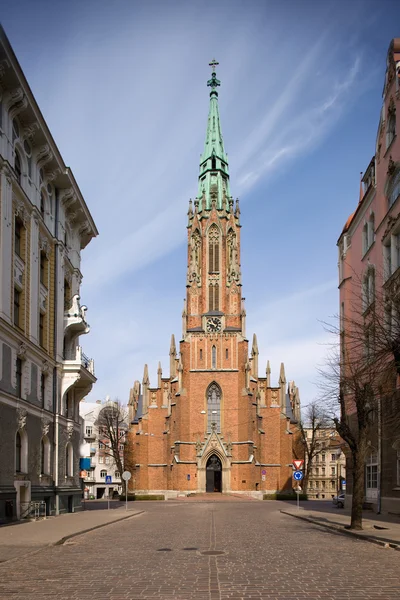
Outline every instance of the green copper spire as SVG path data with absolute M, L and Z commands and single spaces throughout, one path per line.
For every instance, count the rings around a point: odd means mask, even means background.
M 227 156 L 225 152 L 219 116 L 218 95 L 217 89 L 220 85 L 220 81 L 217 79 L 215 68 L 219 63 L 214 60 L 209 64 L 212 69 L 211 79 L 207 81 L 207 86 L 211 88 L 210 95 L 210 102 L 206 136 L 204 150 L 200 160 L 200 167 L 198 197 L 199 201 L 199 212 L 210 209 L 212 204 L 212 198 L 215 198 L 217 209 L 224 209 L 229 210 L 229 199 L 230 195 L 229 186 L 229 173 Z

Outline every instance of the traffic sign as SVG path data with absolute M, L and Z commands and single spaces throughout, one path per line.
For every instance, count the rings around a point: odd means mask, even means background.
M 129 481 L 131 477 L 131 473 L 128 471 L 124 471 L 122 474 L 122 479 L 126 481 Z
M 298 470 L 296 470 L 295 472 L 294 470 L 293 476 L 296 481 L 299 481 L 303 479 L 303 472 Z
M 262 475 L 261 477 L 262 481 L 265 481 L 266 479 L 266 475 Z
M 266 475 L 267 473 L 267 472 L 264 468 L 261 472 L 262 475 Z
M 298 470 L 302 469 L 304 462 L 304 460 L 300 459 L 296 460 L 293 460 L 293 465 L 296 470 Z
M 105 483 L 107 484 L 111 484 L 112 482 L 112 476 L 110 475 L 106 475 L 105 479 Z

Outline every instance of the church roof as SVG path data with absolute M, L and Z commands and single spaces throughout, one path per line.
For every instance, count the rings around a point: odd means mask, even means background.
M 143 415 L 143 396 L 141 393 L 138 398 L 138 403 L 136 413 L 132 422 L 134 424 L 138 423 L 139 421 L 139 419 L 141 419 Z

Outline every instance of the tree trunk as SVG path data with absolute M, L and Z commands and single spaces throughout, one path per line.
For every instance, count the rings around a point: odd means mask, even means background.
M 353 489 L 351 513 L 351 520 L 350 529 L 362 530 L 362 511 L 364 499 L 365 473 L 365 464 L 364 460 L 365 456 L 364 452 L 360 451 L 358 447 L 353 454 Z

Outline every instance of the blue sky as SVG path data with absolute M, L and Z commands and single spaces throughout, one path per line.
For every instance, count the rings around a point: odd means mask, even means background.
M 278 379 L 280 362 L 285 361 L 287 378 L 296 380 L 304 406 L 317 395 L 315 366 L 323 361 L 327 337 L 320 323 L 338 312 L 336 241 L 347 218 L 359 199 L 359 175 L 367 166 L 373 154 L 380 107 L 387 49 L 391 39 L 400 35 L 400 4 L 394 0 L 337 2 L 231 0 L 192 2 L 188 0 L 98 1 L 0 0 L 2 23 L 65 162 L 71 167 L 101 234 L 83 252 L 81 301 L 87 305 L 91 334 L 80 339 L 85 353 L 94 358 L 98 381 L 89 399 L 111 397 L 126 401 L 135 379 L 142 379 L 144 362 L 149 364 L 151 384 L 155 384 L 157 364 L 160 359 L 166 376 L 169 368 L 168 354 L 171 332 L 179 341 L 186 276 L 186 215 L 189 198 L 196 195 L 199 156 L 203 149 L 208 107 L 209 62 L 214 56 L 218 61 L 220 111 L 225 148 L 229 156 L 232 195 L 241 199 L 243 295 L 246 299 L 248 337 L 257 332 L 260 354 L 260 376 L 265 374 L 265 361 L 270 358 L 273 383 Z

